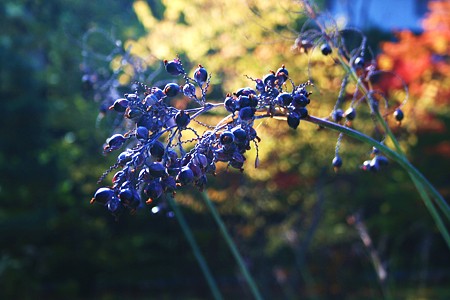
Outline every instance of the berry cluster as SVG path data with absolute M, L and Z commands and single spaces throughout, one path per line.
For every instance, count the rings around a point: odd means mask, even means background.
M 288 126 L 295 129 L 299 126 L 300 120 L 308 115 L 306 107 L 310 102 L 309 93 L 305 88 L 311 83 L 304 83 L 297 86 L 290 80 L 288 71 L 284 65 L 275 72 L 271 71 L 261 79 L 248 78 L 255 82 L 255 88 L 248 87 L 242 88 L 232 94 L 227 94 L 223 102 L 214 104 L 206 102 L 206 94 L 210 80 L 207 70 L 200 64 L 191 77 L 188 76 L 180 60 L 164 61 L 165 70 L 171 75 L 184 77 L 184 85 L 173 82 L 167 83 L 163 88 L 142 86 L 145 91 L 126 94 L 111 105 L 109 109 L 123 115 L 132 125 L 130 130 L 123 134 L 117 133 L 108 138 L 104 146 L 104 152 L 108 153 L 129 146 L 118 155 L 116 163 L 101 176 L 99 183 L 113 170 L 120 169 L 113 176 L 111 186 L 98 188 L 91 201 L 105 205 L 112 214 L 116 216 L 127 210 L 134 211 L 146 203 L 163 202 L 166 193 L 175 194 L 177 187 L 192 185 L 202 190 L 207 182 L 207 175 L 215 173 L 217 162 L 223 162 L 233 168 L 243 170 L 246 152 L 253 143 L 257 151 L 260 140 L 253 126 L 255 119 L 281 114 L 287 116 Z M 195 119 L 200 115 L 216 107 L 223 107 L 231 114 L 214 126 L 208 126 Z M 197 104 L 197 108 L 180 110 L 170 105 L 171 100 L 178 96 L 185 97 Z M 208 128 L 201 135 L 190 125 L 192 120 Z M 195 139 L 186 140 L 182 137 L 185 130 L 194 133 Z M 196 142 L 192 149 L 185 149 L 188 142 Z M 288 81 L 293 87 L 288 91 Z M 254 165 L 258 166 L 258 157 Z

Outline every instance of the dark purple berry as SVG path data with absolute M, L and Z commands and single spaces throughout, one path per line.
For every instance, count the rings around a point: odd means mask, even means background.
M 253 120 L 255 113 L 255 109 L 251 107 L 245 107 L 241 109 L 240 108 L 239 115 L 239 119 L 242 121 L 247 122 Z
M 323 55 L 327 56 L 328 55 L 332 53 L 332 50 L 328 43 L 323 43 L 325 44 L 322 44 L 320 49 Z
M 286 70 L 284 63 L 277 71 L 275 75 L 278 81 L 278 85 L 281 86 L 288 78 L 289 73 L 287 69 Z
M 174 178 L 175 177 L 169 176 L 161 179 L 161 184 L 165 192 L 174 192 L 176 189 L 176 182 Z M 178 175 L 178 172 L 177 173 Z
M 117 99 L 112 106 L 109 107 L 110 110 L 114 109 L 115 111 L 120 112 L 125 112 L 129 104 L 129 102 L 127 99 L 121 98 L 122 99 Z
M 359 56 L 357 57 L 356 57 L 353 63 L 353 66 L 356 68 L 363 68 L 365 64 L 364 58 L 360 56 Z
M 112 151 L 119 149 L 123 145 L 126 140 L 126 139 L 123 135 L 119 134 L 115 134 L 108 139 L 107 138 L 106 144 L 104 148 L 104 150 L 109 152 Z
M 219 140 L 220 144 L 223 145 L 228 145 L 234 142 L 234 134 L 232 132 L 228 131 L 225 131 L 220 135 Z
M 334 122 L 339 122 L 341 121 L 343 117 L 343 113 L 342 109 L 337 109 L 332 112 L 332 118 Z
M 242 96 L 241 94 L 237 100 L 238 108 L 241 109 L 245 107 L 250 107 L 251 102 L 249 97 L 247 96 Z
M 149 135 L 149 130 L 144 126 L 138 126 L 136 129 L 136 138 L 140 139 L 141 140 L 147 140 Z
M 175 121 L 179 129 L 185 129 L 189 123 L 190 122 L 190 118 L 188 113 L 184 113 L 186 112 L 183 110 L 182 110 L 178 112 L 175 117 Z
M 127 163 L 132 160 L 132 152 L 131 152 L 127 150 L 123 152 L 118 155 L 117 162 L 118 164 L 123 166 L 124 165 Z
M 159 141 L 155 140 L 151 145 L 149 150 L 152 157 L 154 157 L 157 161 L 161 161 L 163 156 L 165 152 L 165 148 L 163 144 Z
M 174 83 L 169 83 L 165 86 L 164 91 L 165 95 L 168 97 L 173 97 L 177 95 L 180 91 L 180 86 L 178 84 Z
M 166 174 L 165 168 L 162 164 L 157 162 L 154 162 L 148 165 L 148 173 L 155 178 L 164 177 Z
M 148 197 L 150 201 L 145 202 L 148 203 L 157 199 L 161 197 L 164 191 L 162 185 L 159 180 L 152 180 L 149 184 L 144 187 L 144 194 Z
M 247 140 L 247 134 L 245 130 L 240 127 L 236 127 L 231 130 L 232 134 L 233 132 L 234 138 L 235 143 L 241 144 L 246 142 Z
M 179 59 L 177 59 L 170 61 L 164 60 L 164 63 L 166 71 L 170 74 L 176 76 L 180 75 L 185 73 L 182 65 Z
M 280 106 L 286 107 L 292 103 L 293 97 L 288 93 L 282 93 L 277 96 L 276 101 Z
M 198 153 L 193 157 L 192 162 L 192 163 L 200 167 L 201 169 L 205 169 L 206 168 L 208 164 L 208 160 L 206 156 L 204 154 Z
M 120 190 L 119 195 L 118 195 L 120 199 L 124 204 L 128 205 L 133 201 L 134 197 L 134 195 L 131 189 L 127 188 Z
M 385 156 L 381 155 L 377 155 L 372 159 L 376 159 L 377 163 L 381 166 L 385 166 L 389 164 L 389 161 Z
M 341 167 L 343 163 L 341 158 L 339 158 L 341 157 L 337 155 L 333 158 L 332 162 L 332 166 L 336 169 L 340 168 Z
M 166 96 L 164 92 L 164 91 L 157 87 L 153 87 L 151 90 L 151 93 L 159 100 L 160 100 Z
M 287 122 L 290 128 L 296 129 L 299 125 L 300 121 L 300 115 L 295 112 L 290 112 L 287 118 Z
M 203 175 L 202 169 L 197 165 L 192 163 L 188 163 L 190 164 L 186 165 L 190 168 L 193 173 L 194 177 L 194 178 L 198 178 L 202 175 Z
M 355 119 L 356 115 L 356 110 L 352 107 L 348 108 L 345 112 L 344 115 L 347 119 L 347 120 L 351 121 Z
M 263 77 L 263 82 L 265 86 L 274 87 L 276 82 L 277 78 L 274 73 L 275 72 L 271 72 Z
M 180 172 L 177 176 L 177 180 L 182 186 L 187 185 L 193 182 L 194 178 L 194 176 L 193 172 L 188 166 L 184 166 L 180 171 Z
M 224 105 L 227 111 L 234 113 L 237 109 L 237 101 L 232 97 L 228 95 L 225 99 L 224 101 Z
M 113 190 L 109 188 L 101 187 L 103 188 L 100 188 L 95 192 L 94 197 L 90 200 L 91 204 L 95 202 L 105 205 L 106 204 L 113 198 L 115 194 L 114 190 Z
M 305 94 L 296 92 L 293 96 L 292 99 L 291 105 L 296 108 L 301 107 L 305 107 L 311 102 Z
M 264 82 L 260 79 L 257 79 L 255 80 L 256 84 L 256 90 L 258 90 L 260 92 L 264 92 L 265 90 L 265 86 Z
M 194 72 L 194 79 L 197 83 L 198 85 L 202 86 L 207 80 L 208 74 L 206 70 L 202 65 L 198 65 L 198 67 Z
M 398 122 L 400 122 L 404 119 L 404 115 L 403 111 L 399 108 L 397 108 L 394 112 L 394 114 L 393 114 L 395 118 Z
M 191 83 L 186 83 L 183 87 L 183 94 L 187 97 L 191 98 L 195 98 L 196 96 L 196 91 L 195 86 Z
M 244 87 L 246 88 L 242 88 L 238 90 L 238 91 L 234 94 L 238 97 L 242 95 L 243 96 L 247 96 L 252 95 L 250 94 L 256 95 L 256 92 L 252 89 L 249 87 Z
M 117 217 L 124 211 L 124 207 L 119 198 L 115 197 L 113 197 L 108 203 L 107 205 L 108 209 L 113 215 Z
M 306 118 L 308 116 L 308 112 L 307 108 L 304 107 L 300 107 L 294 110 L 300 117 L 301 118 Z

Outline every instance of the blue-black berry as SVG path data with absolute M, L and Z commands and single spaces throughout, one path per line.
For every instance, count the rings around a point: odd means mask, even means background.
M 173 97 L 177 95 L 180 91 L 180 86 L 178 84 L 174 83 L 169 83 L 165 86 L 164 91 L 164 92 L 167 96 L 168 97 Z
M 328 55 L 332 53 L 332 50 L 328 43 L 323 43 L 325 44 L 322 44 L 320 49 L 323 55 L 327 56 Z
M 164 60 L 164 63 L 166 71 L 170 74 L 175 76 L 180 75 L 185 73 L 185 72 L 181 63 L 180 60 L 176 59 L 171 61 Z
M 400 122 L 404 119 L 404 115 L 403 111 L 399 108 L 397 108 L 394 112 L 394 114 L 393 114 L 395 118 L 398 122 Z
M 175 121 L 179 129 L 185 129 L 190 122 L 190 118 L 188 113 L 187 113 L 183 110 L 182 110 L 178 112 L 175 117 Z
M 207 80 L 208 74 L 206 70 L 202 65 L 198 65 L 198 67 L 194 72 L 194 79 L 197 83 L 198 85 L 202 86 Z

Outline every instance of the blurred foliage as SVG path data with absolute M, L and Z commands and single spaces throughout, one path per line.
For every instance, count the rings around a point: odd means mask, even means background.
M 202 63 L 213 76 L 210 100 L 220 100 L 228 92 L 253 83 L 243 75 L 256 78 L 285 63 L 296 84 L 311 79 L 315 82 L 310 113 L 322 117 L 331 113 L 344 74 L 332 61 L 315 50 L 308 55 L 291 52 L 291 46 L 306 17 L 296 2 L 248 1 L 110 1 L 81 2 L 73 0 L 46 1 L 6 0 L 0 8 L 0 80 L 3 115 L 1 119 L 0 186 L 0 299 L 124 299 L 208 299 L 211 295 L 176 221 L 162 215 L 151 215 L 145 210 L 116 221 L 101 208 L 88 205 L 98 178 L 113 160 L 101 155 L 101 145 L 109 134 L 107 117 L 96 127 L 99 104 L 82 84 L 82 40 L 87 31 L 98 28 L 110 33 L 112 40 L 123 40 L 125 49 L 142 58 L 153 68 L 162 60 L 180 56 L 187 69 Z M 336 134 L 302 123 L 296 132 L 280 121 L 266 119 L 258 126 L 260 167 L 253 168 L 256 152 L 248 157 L 243 174 L 222 168 L 209 182 L 208 193 L 218 206 L 226 223 L 266 297 L 270 298 L 379 299 L 381 294 L 369 256 L 355 228 L 347 222 L 349 216 L 359 213 L 366 225 L 380 257 L 388 271 L 387 285 L 397 299 L 419 296 L 436 299 L 448 295 L 449 254 L 406 174 L 394 165 L 379 174 L 361 174 L 358 165 L 369 156 L 370 149 L 346 138 L 340 152 L 345 164 L 338 175 L 329 166 L 334 154 Z M 406 108 L 407 116 L 401 127 L 396 128 L 413 160 L 448 199 L 448 75 L 448 34 L 448 14 L 438 14 L 440 4 L 433 4 L 421 35 L 400 33 L 398 42 L 385 44 L 379 60 L 380 67 L 403 75 L 410 88 L 410 101 Z M 209 264 L 226 298 L 250 296 L 239 280 L 235 264 L 196 191 L 187 189 L 177 195 Z M 94 46 L 103 54 L 113 47 L 109 39 L 93 39 Z M 373 134 L 370 122 L 362 118 L 354 121 L 354 127 Z M 120 84 L 136 79 L 135 69 L 128 69 L 119 76 Z M 388 91 L 398 89 L 398 78 L 382 81 Z M 424 55 L 427 66 L 418 65 L 415 72 L 402 72 L 424 61 L 413 55 Z M 120 68 L 119 57 L 106 64 L 105 69 Z M 210 115 L 204 122 L 216 122 L 222 116 Z M 351 101 L 351 85 L 347 97 Z

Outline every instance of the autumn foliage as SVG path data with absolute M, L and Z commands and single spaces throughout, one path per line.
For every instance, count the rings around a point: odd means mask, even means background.
M 445 113 L 445 108 L 450 102 L 450 58 L 449 54 L 450 36 L 450 1 L 430 1 L 429 10 L 422 22 L 423 32 L 416 34 L 408 30 L 401 31 L 396 33 L 398 41 L 382 43 L 382 53 L 378 58 L 379 67 L 383 70 L 392 71 L 400 76 L 409 87 L 410 100 L 412 105 L 408 105 L 409 113 L 414 115 L 416 120 L 423 120 L 416 124 L 418 131 L 437 131 L 443 133 L 447 131 L 443 122 L 438 119 L 439 114 Z M 400 81 L 391 79 L 384 81 L 384 89 L 389 90 L 401 88 Z M 450 155 L 450 144 L 449 146 L 447 155 Z

